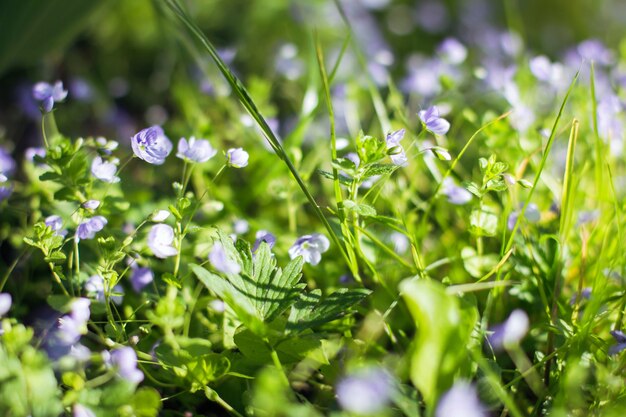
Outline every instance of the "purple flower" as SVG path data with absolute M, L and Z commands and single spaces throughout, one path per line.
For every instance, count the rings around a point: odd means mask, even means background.
M 582 225 L 594 222 L 598 219 L 600 215 L 600 211 L 598 210 L 591 210 L 589 211 L 581 211 L 579 214 L 578 218 L 577 225 Z
M 317 265 L 321 259 L 321 254 L 325 252 L 329 249 L 330 243 L 328 239 L 323 234 L 317 233 L 309 235 L 305 235 L 297 239 L 288 252 L 292 260 L 298 256 L 302 256 L 305 262 L 309 263 L 312 265 Z
M 96 233 L 102 230 L 107 223 L 108 223 L 107 219 L 102 216 L 94 216 L 94 217 L 87 219 L 80 223 L 76 231 L 76 239 L 93 239 Z
M 224 248 L 220 242 L 216 242 L 208 256 L 209 260 L 215 269 L 220 272 L 227 274 L 237 274 L 241 272 L 241 267 L 239 263 L 229 258 Z
M 356 169 L 357 168 L 360 166 L 360 159 L 357 153 L 355 152 L 351 152 L 344 155 L 345 160 L 346 159 L 349 160 L 354 163 Z
M 151 216 L 151 221 L 158 223 L 160 223 L 164 221 L 170 216 L 170 212 L 167 210 L 156 210 Z
M 262 242 L 265 242 L 269 245 L 270 249 L 275 245 L 276 239 L 275 235 L 274 235 L 268 231 L 264 230 L 259 230 L 256 234 L 256 239 L 252 249 L 252 252 L 256 252 Z
M 386 138 L 386 142 L 387 148 L 390 153 L 390 157 L 394 165 L 401 166 L 407 166 L 408 162 L 406 154 L 403 147 L 400 143 L 405 133 L 405 129 L 401 129 L 388 134 Z
M 541 213 L 537 205 L 533 203 L 529 203 L 526 209 L 524 217 L 530 222 L 535 223 L 539 222 L 541 218 Z M 520 212 L 518 209 L 510 214 L 507 220 L 507 227 L 509 230 L 513 230 L 517 222 Z
M 144 287 L 153 282 L 154 277 L 154 273 L 150 268 L 146 267 L 142 267 L 138 268 L 134 268 L 130 279 L 133 290 L 138 293 L 142 291 Z
M 0 317 L 4 316 L 10 309 L 12 304 L 12 298 L 10 294 L 8 293 L 0 293 Z
M 34 85 L 32 91 L 33 97 L 37 100 L 41 102 L 44 112 L 47 113 L 52 110 L 55 101 L 60 102 L 64 100 L 68 96 L 68 91 L 63 89 L 63 84 L 61 81 L 57 81 L 54 85 L 44 82 L 39 82 Z
M 462 205 L 466 204 L 472 200 L 472 195 L 469 191 L 462 187 L 455 184 L 451 178 L 445 178 L 442 186 L 441 193 L 447 196 L 448 201 L 453 204 L 458 205 Z
M 441 56 L 443 60 L 451 64 L 456 65 L 463 63 L 467 57 L 468 52 L 466 47 L 455 38 L 447 38 L 439 45 L 437 49 L 437 53 Z
M 0 147 L 0 173 L 9 176 L 14 172 L 16 165 L 15 160 L 11 157 L 10 153 L 3 148 Z
M 165 258 L 176 255 L 178 252 L 176 248 L 172 246 L 174 239 L 174 231 L 171 226 L 164 224 L 156 224 L 151 229 L 148 235 L 148 245 L 156 257 Z
M 249 222 L 244 219 L 239 219 L 233 222 L 233 230 L 235 234 L 240 235 L 247 233 L 249 229 Z
M 136 134 L 131 139 L 131 144 L 134 154 L 141 159 L 151 164 L 160 165 L 164 163 L 166 158 L 170 153 L 173 146 L 169 139 L 165 136 L 164 132 L 160 126 L 153 126 L 142 130 Z
M 609 355 L 615 355 L 626 349 L 626 334 L 619 330 L 614 330 L 610 332 L 613 337 L 616 341 L 617 343 L 609 348 Z
M 45 225 L 49 227 L 54 231 L 56 235 L 63 236 L 67 234 L 67 230 L 60 230 L 62 229 L 63 221 L 61 217 L 57 215 L 52 215 L 47 217 L 44 221 Z
M 86 209 L 93 210 L 97 209 L 100 205 L 101 202 L 99 200 L 95 200 L 91 199 L 93 200 L 88 200 L 83 203 L 82 206 L 82 207 Z
M 437 106 L 430 106 L 427 110 L 423 110 L 419 111 L 418 115 L 420 119 L 425 126 L 425 128 L 435 134 L 440 135 L 445 135 L 448 131 L 450 127 L 450 123 L 446 120 L 440 117 L 439 116 L 439 111 Z
M 360 370 L 344 378 L 338 382 L 336 389 L 336 394 L 338 402 L 343 409 L 349 412 L 361 415 L 370 415 L 380 413 L 385 407 L 390 400 L 393 393 L 393 382 L 391 377 L 388 372 L 381 368 L 375 367 L 368 367 Z
M 211 145 L 209 141 L 205 139 L 200 139 L 196 140 L 195 137 L 191 137 L 188 142 L 184 137 L 179 140 L 178 147 L 177 157 L 188 161 L 202 163 L 207 161 L 213 157 L 217 152 Z
M 124 379 L 136 384 L 142 381 L 144 377 L 143 373 L 137 368 L 137 357 L 135 351 L 130 347 L 122 347 L 111 351 L 110 357 L 111 365 L 116 369 L 119 376 Z
M 120 178 L 114 175 L 117 171 L 117 165 L 112 162 L 107 162 L 103 160 L 99 155 L 93 161 L 91 167 L 91 171 L 92 175 L 98 179 L 105 182 L 111 183 L 115 183 L 119 182 Z
M 228 165 L 237 168 L 242 168 L 248 165 L 248 161 L 249 157 L 248 153 L 241 148 L 232 148 L 227 151 L 227 161 Z
M 104 291 L 104 281 L 102 277 L 98 275 L 94 275 L 89 278 L 85 284 L 85 291 L 92 297 L 97 301 L 102 302 L 105 300 Z
M 487 417 L 487 411 L 479 399 L 475 388 L 467 382 L 456 382 L 453 387 L 442 396 L 437 406 L 435 416 L 438 417 Z
M 510 315 L 505 322 L 493 328 L 493 334 L 489 336 L 490 343 L 494 349 L 498 350 L 514 346 L 520 343 L 520 342 L 527 333 L 529 328 L 529 318 L 525 311 L 516 308 Z
M 87 330 L 86 327 L 87 322 L 90 316 L 90 300 L 83 298 L 78 298 L 72 302 L 70 314 L 64 316 L 58 319 L 59 325 L 56 333 L 56 337 L 59 343 L 64 346 L 69 346 L 74 345 Z
M 30 147 L 25 150 L 24 154 L 24 158 L 29 161 L 34 163 L 35 161 L 35 156 L 38 156 L 42 158 L 45 158 L 46 154 L 46 152 L 45 148 L 41 147 Z

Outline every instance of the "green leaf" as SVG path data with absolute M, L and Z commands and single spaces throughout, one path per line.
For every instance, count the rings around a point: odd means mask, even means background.
M 477 236 L 495 236 L 497 232 L 498 218 L 494 212 L 483 208 L 479 208 L 473 210 L 470 216 L 470 232 Z
M 363 179 L 366 179 L 373 176 L 382 175 L 394 172 L 398 168 L 396 165 L 390 164 L 372 164 L 367 166 L 366 166 L 362 175 Z
M 312 291 L 308 294 L 301 295 L 299 300 L 293 305 L 286 328 L 288 332 L 300 332 L 306 329 L 321 325 L 341 317 L 349 312 L 349 308 L 360 302 L 372 292 L 366 289 L 351 289 L 341 288 L 320 301 L 321 293 L 317 290 Z
M 372 217 L 377 215 L 376 210 L 372 207 L 368 205 L 364 204 L 360 204 L 355 202 L 351 200 L 344 200 L 344 207 L 349 211 L 353 211 L 361 216 L 366 217 Z
M 318 168 L 317 173 L 325 178 L 332 180 L 334 180 L 334 178 L 333 173 L 319 169 Z M 338 175 L 338 179 L 340 183 L 344 185 L 349 186 L 351 185 L 353 181 L 352 180 L 341 175 Z
M 428 409 L 432 410 L 441 394 L 451 387 L 457 373 L 470 359 L 465 348 L 470 343 L 470 336 L 477 318 L 477 313 L 475 307 L 471 309 L 461 309 L 458 298 L 447 294 L 444 286 L 437 282 L 425 279 L 419 280 L 409 279 L 401 282 L 400 287 L 402 295 L 417 326 L 414 348 L 410 359 L 411 365 L 410 373 L 412 382 L 421 392 L 427 405 Z
M 160 395 L 157 390 L 151 387 L 141 387 L 136 392 L 133 397 L 131 404 L 135 417 L 156 417 L 159 413 L 162 404 Z

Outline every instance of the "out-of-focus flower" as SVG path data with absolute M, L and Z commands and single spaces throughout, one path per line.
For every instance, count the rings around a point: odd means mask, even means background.
M 532 223 L 537 223 L 541 218 L 541 213 L 537 205 L 533 203 L 529 203 L 526 209 L 524 216 L 525 219 Z M 507 220 L 507 227 L 509 230 L 513 230 L 518 220 L 518 218 L 521 212 L 519 209 L 515 211 L 511 212 Z
M 298 256 L 302 256 L 304 261 L 313 265 L 317 265 L 321 259 L 321 254 L 327 251 L 330 245 L 328 238 L 322 234 L 318 233 L 314 233 L 312 234 L 299 237 L 288 251 L 291 259 L 295 258 Z
M 163 129 L 159 126 L 153 126 L 142 130 L 136 134 L 131 139 L 131 144 L 134 154 L 141 159 L 149 163 L 156 165 L 160 165 L 164 163 L 166 158 L 170 153 L 173 147 L 173 145 L 164 133 Z
M 42 157 L 40 158 L 45 158 L 46 154 L 46 152 L 45 148 L 41 147 L 30 147 L 25 150 L 24 154 L 24 158 L 28 161 L 35 163 L 35 156 Z
M 96 417 L 95 413 L 90 409 L 80 404 L 75 404 L 73 407 L 73 417 Z
M 390 234 L 390 239 L 394 246 L 395 252 L 401 254 L 405 253 L 409 249 L 410 244 L 409 240 L 405 234 L 395 231 Z
M 81 336 L 87 332 L 86 325 L 90 315 L 90 300 L 85 298 L 78 298 L 72 302 L 70 314 L 64 316 L 58 319 L 59 325 L 56 332 L 56 340 L 63 346 L 71 346 L 78 342 Z
M 44 220 L 45 225 L 49 227 L 54 231 L 55 231 L 57 235 L 64 236 L 66 235 L 67 231 L 61 230 L 62 229 L 63 221 L 61 217 L 57 215 L 53 215 L 46 217 Z
M 82 101 L 90 101 L 93 97 L 93 91 L 89 83 L 85 79 L 81 78 L 75 78 L 70 81 L 69 86 L 69 90 L 73 98 Z
M 469 191 L 464 188 L 460 186 L 456 185 L 452 179 L 448 177 L 449 178 L 445 178 L 441 189 L 441 193 L 446 196 L 449 202 L 456 205 L 463 205 L 467 203 L 472 200 L 472 195 Z
M 177 157 L 188 161 L 202 163 L 207 161 L 213 157 L 218 152 L 211 145 L 209 141 L 205 139 L 196 139 L 195 137 L 191 137 L 188 142 L 184 137 L 179 140 L 178 147 Z
M 613 63 L 614 59 L 613 53 L 600 41 L 596 39 L 590 39 L 582 42 L 578 45 L 577 50 L 581 57 L 586 60 L 595 62 L 602 65 L 610 65 Z
M 99 200 L 95 200 L 91 199 L 93 200 L 88 200 L 83 203 L 82 206 L 83 208 L 91 210 L 95 210 L 96 209 L 100 206 L 101 202 Z
M 89 278 L 85 284 L 85 289 L 89 295 L 93 297 L 97 301 L 103 302 L 105 298 L 104 295 L 104 281 L 102 277 L 98 275 L 94 275 Z
M 620 330 L 614 330 L 610 332 L 617 343 L 609 348 L 609 355 L 615 355 L 626 349 L 626 335 Z
M 537 79 L 546 83 L 556 88 L 564 86 L 564 81 L 567 82 L 567 77 L 565 77 L 565 70 L 562 64 L 556 63 L 552 63 L 545 55 L 540 55 L 530 60 L 529 64 L 531 72 Z
M 172 246 L 174 239 L 174 231 L 171 226 L 164 224 L 156 224 L 151 229 L 148 235 L 148 245 L 156 257 L 164 258 L 176 255 L 178 252 L 176 248 Z
M 448 131 L 450 127 L 450 123 L 443 118 L 439 117 L 439 110 L 437 106 L 430 106 L 427 110 L 423 110 L 419 111 L 418 115 L 426 129 L 435 134 L 440 135 L 445 135 Z
M 354 163 L 356 169 L 357 168 L 360 166 L 360 159 L 357 153 L 355 152 L 351 152 L 344 155 L 345 160 L 346 159 L 349 160 Z
M 437 47 L 437 52 L 443 60 L 451 64 L 456 65 L 463 63 L 467 57 L 468 52 L 466 47 L 460 42 L 454 38 L 447 38 Z
M 0 147 L 0 173 L 9 176 L 14 172 L 16 165 L 15 160 L 11 157 L 10 153 L 3 148 Z
M 130 347 L 122 347 L 111 351 L 110 357 L 110 364 L 116 369 L 119 376 L 124 379 L 136 384 L 140 382 L 144 379 L 144 375 L 137 367 L 137 357 L 135 351 Z
M 249 154 L 241 148 L 232 148 L 227 151 L 227 159 L 228 165 L 237 168 L 242 168 L 248 165 Z
M 12 298 L 10 294 L 8 293 L 0 293 L 0 317 L 4 316 L 10 309 L 12 304 Z
M 164 221 L 170 216 L 170 212 L 167 210 L 157 210 L 151 215 L 151 219 L 153 222 L 160 223 Z
M 63 82 L 58 81 L 53 85 L 46 82 L 38 82 L 33 87 L 32 94 L 35 99 L 41 102 L 42 108 L 45 113 L 49 112 L 54 108 L 54 103 L 63 101 L 68 96 L 68 91 L 63 89 Z
M 213 247 L 208 257 L 210 261 L 214 268 L 220 272 L 228 274 L 237 274 L 241 271 L 241 267 L 238 262 L 229 258 L 224 248 L 220 242 L 216 242 Z
M 437 406 L 435 416 L 438 417 L 487 417 L 487 411 L 483 404 L 479 400 L 476 389 L 467 382 L 456 382 L 453 387 L 442 396 Z
M 408 166 L 408 160 L 404 149 L 400 143 L 405 133 L 405 129 L 401 129 L 388 134 L 386 138 L 386 142 L 387 148 L 390 153 L 389 155 L 394 165 L 401 166 Z
M 256 239 L 252 248 L 252 252 L 256 252 L 262 242 L 266 242 L 269 245 L 270 249 L 275 245 L 276 239 L 275 235 L 274 235 L 268 231 L 264 230 L 259 230 L 256 234 Z
M 594 222 L 598 219 L 600 215 L 600 211 L 598 210 L 591 210 L 587 211 L 581 211 L 578 216 L 578 219 L 577 224 L 580 225 L 588 224 Z
M 529 328 L 529 319 L 527 313 L 520 309 L 515 309 L 510 315 L 505 322 L 498 325 L 493 328 L 493 334 L 489 336 L 490 343 L 494 349 L 499 349 L 511 347 L 517 345 L 527 333 Z
M 133 290 L 138 293 L 142 291 L 146 286 L 153 282 L 154 278 L 154 273 L 150 268 L 146 267 L 142 267 L 138 268 L 134 268 L 130 279 Z
M 78 227 L 76 231 L 76 239 L 93 239 L 96 233 L 102 230 L 108 222 L 106 218 L 102 216 L 95 216 L 81 222 Z
M 249 222 L 244 219 L 238 219 L 233 222 L 233 230 L 235 234 L 240 235 L 247 233 L 249 229 Z
M 111 183 L 115 183 L 119 182 L 120 178 L 114 175 L 117 171 L 117 167 L 116 163 L 104 161 L 99 155 L 93 161 L 91 167 L 91 171 L 92 175 L 98 179 L 105 182 Z
M 389 373 L 382 368 L 374 367 L 369 367 L 360 370 L 344 378 L 338 382 L 336 389 L 336 395 L 338 401 L 343 410 L 361 415 L 373 415 L 382 411 L 387 405 L 390 400 L 393 393 L 393 381 Z

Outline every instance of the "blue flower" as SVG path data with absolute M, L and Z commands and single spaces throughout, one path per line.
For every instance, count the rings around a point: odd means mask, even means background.
M 393 381 L 388 372 L 381 368 L 375 367 L 369 367 L 360 370 L 344 378 L 338 382 L 336 390 L 337 399 L 341 407 L 345 410 L 349 412 L 361 415 L 367 415 L 378 414 L 383 410 L 390 400 L 393 393 Z
M 136 384 L 140 382 L 144 379 L 144 375 L 137 367 L 137 357 L 135 351 L 130 347 L 122 347 L 112 351 L 110 357 L 110 362 L 113 367 L 116 368 L 118 375 L 122 378 Z
M 455 184 L 451 178 L 445 178 L 441 190 L 442 194 L 446 195 L 449 202 L 456 205 L 463 205 L 467 203 L 472 200 L 472 194 L 466 189 Z
M 408 162 L 406 154 L 400 142 L 403 137 L 405 133 L 405 129 L 401 129 L 388 134 L 386 138 L 386 142 L 390 157 L 394 165 L 401 166 L 407 166 Z
M 458 382 L 448 391 L 442 396 L 437 406 L 435 416 L 438 417 L 487 417 L 487 411 L 483 404 L 479 400 L 476 389 L 467 382 Z
M 63 346 L 71 346 L 78 342 L 81 336 L 87 332 L 86 325 L 90 315 L 90 300 L 83 298 L 78 298 L 72 302 L 70 314 L 61 317 L 58 321 L 59 325 L 56 332 L 56 339 L 59 344 Z
M 497 350 L 517 345 L 527 333 L 529 328 L 529 318 L 525 311 L 516 308 L 510 315 L 505 322 L 493 328 L 493 332 L 489 337 L 489 341 L 493 348 Z
M 63 236 L 67 234 L 67 230 L 61 230 L 63 223 L 63 221 L 61 217 L 57 215 L 51 215 L 44 219 L 44 221 L 45 225 L 49 227 L 54 231 L 56 235 Z
M 213 247 L 209 255 L 209 260 L 215 269 L 222 273 L 229 274 L 237 274 L 241 272 L 241 267 L 239 263 L 229 258 L 224 248 L 220 242 L 216 242 Z
M 613 337 L 616 341 L 617 343 L 609 348 L 609 355 L 615 355 L 626 349 L 626 334 L 619 330 L 614 330 L 610 332 Z
M 76 231 L 76 238 L 80 240 L 81 239 L 93 239 L 96 233 L 102 230 L 108 222 L 106 218 L 102 216 L 95 216 L 81 222 L 78 227 Z
M 262 242 L 266 242 L 269 245 L 270 249 L 274 246 L 276 242 L 276 238 L 273 234 L 268 231 L 264 230 L 259 230 L 256 234 L 256 239 L 253 246 L 252 251 L 252 252 L 256 252 L 256 251 Z
M 150 268 L 146 267 L 142 267 L 138 268 L 134 268 L 130 279 L 133 290 L 138 293 L 142 291 L 144 287 L 153 282 L 154 278 L 154 273 Z
M 117 165 L 112 162 L 107 162 L 103 160 L 99 155 L 93 161 L 91 167 L 91 171 L 92 175 L 98 179 L 105 182 L 111 183 L 115 183 L 119 182 L 120 178 L 114 175 L 117 171 Z
M 187 161 L 202 163 L 207 161 L 213 157 L 218 152 L 211 145 L 209 141 L 205 139 L 200 139 L 196 140 L 195 137 L 191 137 L 188 142 L 185 138 L 180 138 L 178 145 L 178 151 L 176 156 Z
M 100 206 L 101 202 L 98 200 L 91 199 L 86 201 L 82 204 L 82 207 L 89 210 L 94 210 L 98 208 Z
M 227 161 L 228 165 L 237 168 L 242 168 L 248 165 L 249 154 L 241 148 L 232 148 L 227 151 Z
M 156 224 L 151 229 L 148 236 L 148 245 L 156 257 L 165 258 L 176 255 L 178 252 L 176 248 L 172 246 L 174 239 L 174 231 L 171 226 L 164 224 Z
M 61 81 L 57 81 L 54 85 L 44 82 L 39 82 L 34 85 L 32 91 L 33 97 L 37 100 L 41 102 L 43 111 L 47 113 L 53 109 L 55 101 L 60 102 L 64 100 L 68 95 L 68 91 L 63 89 L 63 84 Z
M 80 404 L 75 404 L 73 408 L 73 417 L 96 417 L 95 413 L 90 409 Z
M 424 125 L 426 129 L 437 135 L 445 135 L 448 131 L 450 127 L 450 123 L 446 120 L 440 117 L 439 116 L 439 111 L 437 106 L 432 106 L 426 110 L 419 111 L 418 115 L 420 119 Z
M 142 130 L 136 134 L 131 139 L 131 144 L 134 154 L 141 159 L 151 164 L 160 165 L 164 163 L 166 158 L 170 153 L 173 146 L 169 139 L 165 136 L 164 132 L 160 126 L 153 126 Z
M 321 259 L 321 254 L 327 251 L 330 245 L 329 240 L 323 234 L 317 233 L 309 235 L 305 235 L 297 239 L 288 252 L 292 260 L 298 256 L 302 256 L 305 262 L 309 263 L 312 265 L 317 265 Z
M 3 148 L 0 147 L 0 174 L 3 174 L 7 176 L 11 176 L 14 171 L 16 167 L 16 161 L 11 157 L 10 153 Z

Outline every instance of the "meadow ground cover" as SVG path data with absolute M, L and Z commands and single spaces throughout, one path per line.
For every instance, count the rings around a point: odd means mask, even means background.
M 8 416 L 420 416 L 431 417 L 528 416 L 623 416 L 626 412 L 624 313 L 626 309 L 624 102 L 626 87 L 626 44 L 620 40 L 624 5 L 609 1 L 571 4 L 511 1 L 273 0 L 269 1 L 176 0 L 89 2 L 78 0 L 0 2 L 0 253 L 0 414 Z

